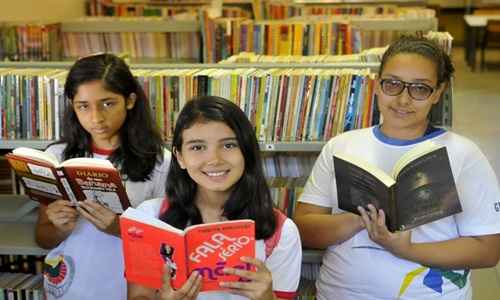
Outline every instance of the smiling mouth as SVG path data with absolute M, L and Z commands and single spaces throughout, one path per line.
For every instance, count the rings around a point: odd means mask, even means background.
M 229 170 L 225 170 L 227 171 L 210 172 L 202 172 L 206 175 L 210 177 L 218 177 L 226 175 L 228 172 L 229 174 Z
M 400 115 L 408 115 L 414 112 L 411 111 L 407 111 L 401 110 L 395 108 L 391 108 L 391 110 Z

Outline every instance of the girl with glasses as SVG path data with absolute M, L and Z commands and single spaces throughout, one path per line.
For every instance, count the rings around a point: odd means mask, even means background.
M 452 132 L 432 126 L 429 122 L 429 113 L 449 83 L 454 70 L 448 55 L 434 43 L 425 39 L 412 37 L 403 37 L 392 44 L 385 53 L 382 59 L 376 93 L 383 122 L 379 126 L 347 132 L 335 137 L 327 143 L 319 156 L 296 209 L 295 220 L 301 233 L 303 243 L 306 247 L 326 249 L 317 284 L 317 299 L 365 300 L 384 299 L 471 299 L 470 269 L 496 266 L 500 255 L 500 193 L 497 179 L 487 160 L 475 144 L 466 138 Z M 396 161 L 409 150 L 428 140 L 446 146 L 454 178 L 462 207 L 463 212 L 407 231 L 391 232 L 386 228 L 384 212 L 369 205 L 367 210 L 359 208 L 361 216 L 343 211 L 338 208 L 337 192 L 334 174 L 333 153 L 345 153 L 357 156 L 389 173 Z

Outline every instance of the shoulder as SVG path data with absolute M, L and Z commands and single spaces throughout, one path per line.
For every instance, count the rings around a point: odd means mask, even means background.
M 138 209 L 147 213 L 150 215 L 157 217 L 159 216 L 160 212 L 164 199 L 165 198 L 156 198 L 148 200 L 147 200 L 141 203 L 137 208 Z
M 355 144 L 359 142 L 366 143 L 368 140 L 373 138 L 373 126 L 368 128 L 358 129 L 351 130 L 340 134 L 330 139 L 325 146 L 326 149 L 334 149 L 340 147 L 344 147 L 348 145 Z
M 440 144 L 445 145 L 450 156 L 450 159 L 463 159 L 467 161 L 473 161 L 479 159 L 483 159 L 484 156 L 480 148 L 471 140 L 466 137 L 456 133 L 448 131 L 446 133 L 436 138 L 436 142 Z
M 164 172 L 168 172 L 168 171 L 172 157 L 172 155 L 170 151 L 166 148 L 164 148 L 163 151 L 162 155 L 159 157 L 158 158 L 158 162 L 156 166 L 157 171 Z

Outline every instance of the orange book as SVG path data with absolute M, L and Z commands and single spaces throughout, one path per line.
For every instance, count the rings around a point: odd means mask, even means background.
M 227 275 L 222 272 L 224 268 L 229 267 L 247 270 L 254 270 L 253 266 L 240 260 L 242 256 L 255 257 L 255 224 L 253 220 L 244 220 L 228 221 L 190 226 L 183 230 L 178 229 L 140 210 L 129 208 L 120 216 L 120 224 L 125 262 L 125 276 L 128 281 L 152 288 L 159 289 L 162 285 L 163 266 L 166 264 L 170 267 L 171 284 L 173 288 L 178 289 L 186 282 L 192 272 L 197 272 L 203 277 L 201 291 L 224 290 L 218 284 L 222 281 L 242 281 L 243 279 L 235 275 Z
M 38 150 L 24 147 L 20 147 L 5 155 L 8 161 L 23 185 L 28 196 L 33 200 L 46 204 L 58 199 L 68 199 L 76 206 L 78 202 L 88 199 L 100 202 L 117 213 L 122 213 L 130 204 L 118 170 L 108 160 L 95 158 L 73 158 L 60 163 L 54 155 Z

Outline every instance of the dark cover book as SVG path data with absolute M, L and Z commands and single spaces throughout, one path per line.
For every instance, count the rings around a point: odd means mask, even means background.
M 394 167 L 392 176 L 383 171 L 358 159 L 343 155 L 333 155 L 337 188 L 339 209 L 358 214 L 357 206 L 366 207 L 369 203 L 385 212 L 387 228 L 391 231 L 406 230 L 453 215 L 462 211 L 449 161 L 448 153 L 444 146 L 438 146 L 431 142 L 426 142 L 411 150 L 400 158 Z

